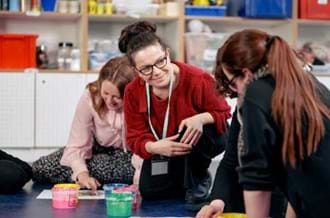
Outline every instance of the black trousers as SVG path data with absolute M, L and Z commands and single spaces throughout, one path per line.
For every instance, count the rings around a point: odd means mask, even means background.
M 32 175 L 32 170 L 30 165 L 23 161 L 8 154 L 3 151 L 0 150 L 0 194 L 8 194 L 13 193 L 19 190 L 31 179 Z
M 198 143 L 193 148 L 191 153 L 187 155 L 176 157 L 172 157 L 168 158 L 168 173 L 163 175 L 151 175 L 152 162 L 158 157 L 156 156 L 149 160 L 144 160 L 141 171 L 139 186 L 140 191 L 143 199 L 148 200 L 161 199 L 180 198 L 184 197 L 186 190 L 196 187 L 208 174 L 208 168 L 212 160 L 212 158 L 224 151 L 227 140 L 227 134 L 220 135 L 217 133 L 215 125 L 205 125 L 203 128 L 203 133 Z
M 92 155 L 91 159 L 85 161 L 90 174 L 95 178 L 102 184 L 109 183 L 125 183 L 132 184 L 134 172 L 131 162 L 132 152 L 125 152 L 121 149 L 116 149 L 112 147 L 104 147 L 98 144 L 96 140 L 94 139 L 92 150 Z M 41 157 L 36 161 L 32 165 L 33 176 L 32 179 L 34 182 L 43 183 L 50 183 L 73 182 L 71 177 L 72 173 L 72 168 L 60 165 L 60 160 L 63 155 L 64 147 L 46 156 Z

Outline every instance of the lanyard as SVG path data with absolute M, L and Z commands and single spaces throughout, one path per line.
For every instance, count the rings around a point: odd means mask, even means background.
M 162 139 L 166 138 L 167 130 L 168 129 L 169 115 L 170 102 L 172 93 L 173 83 L 173 71 L 174 70 L 170 71 L 170 77 L 169 92 L 168 103 L 164 120 L 163 126 Z M 150 86 L 147 82 L 146 84 L 146 90 L 147 102 L 147 106 L 148 120 L 149 126 L 154 136 L 157 140 L 157 141 L 160 140 L 152 124 L 151 119 L 151 107 L 150 90 Z

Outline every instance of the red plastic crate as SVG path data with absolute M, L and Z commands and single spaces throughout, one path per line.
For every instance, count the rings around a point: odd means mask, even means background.
M 36 68 L 36 43 L 37 35 L 29 34 L 0 34 L 0 69 L 15 69 Z
M 299 16 L 300 18 L 309 19 L 326 19 L 326 20 L 330 19 L 330 0 L 300 0 L 299 3 Z

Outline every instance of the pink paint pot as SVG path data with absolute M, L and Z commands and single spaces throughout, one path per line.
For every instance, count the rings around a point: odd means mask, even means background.
M 64 183 L 62 184 L 56 184 L 52 189 L 52 202 L 53 208 L 63 209 L 67 209 L 76 208 L 78 204 L 78 192 L 80 187 L 78 184 Z

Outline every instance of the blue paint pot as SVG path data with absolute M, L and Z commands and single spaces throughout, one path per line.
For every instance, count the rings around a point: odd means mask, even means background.
M 121 183 L 108 183 L 110 184 L 105 184 L 103 185 L 103 189 L 105 192 L 105 197 L 106 197 L 112 194 L 112 192 L 114 189 L 127 187 L 128 185 L 129 184 Z

